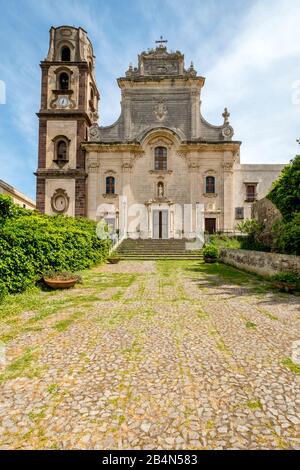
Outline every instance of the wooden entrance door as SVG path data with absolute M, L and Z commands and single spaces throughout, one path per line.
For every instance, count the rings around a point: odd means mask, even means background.
M 212 234 L 216 232 L 216 219 L 214 218 L 205 218 L 205 231 L 209 233 L 210 234 Z
M 153 238 L 158 239 L 167 239 L 168 237 L 168 210 L 154 210 L 153 213 Z

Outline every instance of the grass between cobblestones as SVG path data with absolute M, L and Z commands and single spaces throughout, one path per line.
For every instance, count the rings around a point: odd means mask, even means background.
M 118 265 L 101 266 L 82 273 L 84 283 L 69 291 L 41 291 L 37 288 L 8 298 L 0 307 L 0 340 L 5 344 L 6 362 L 0 371 L 0 381 L 7 404 L 3 412 L 0 444 L 1 448 L 231 448 L 296 448 L 299 438 L 297 428 L 300 421 L 297 411 L 294 382 L 300 373 L 300 369 L 290 357 L 292 343 L 299 338 L 298 298 L 285 294 L 274 293 L 267 281 L 223 264 L 206 264 L 195 261 L 162 260 L 155 262 L 122 262 Z

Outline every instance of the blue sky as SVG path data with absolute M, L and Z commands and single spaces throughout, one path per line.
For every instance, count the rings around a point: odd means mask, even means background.
M 202 113 L 209 122 L 218 125 L 223 121 L 221 115 L 225 106 L 229 109 L 236 139 L 242 140 L 241 163 L 287 163 L 300 149 L 295 140 L 300 137 L 300 4 L 299 0 L 113 0 L 0 0 L 0 79 L 6 84 L 6 104 L 0 104 L 0 177 L 32 197 L 35 197 L 35 180 L 33 173 L 37 164 L 37 138 L 38 122 L 35 113 L 39 110 L 40 88 L 40 75 L 39 62 L 47 55 L 50 26 L 65 24 L 80 26 L 87 30 L 93 43 L 96 57 L 97 79 L 101 94 L 100 111 L 100 125 L 109 125 L 118 118 L 120 111 L 120 93 L 115 79 L 123 75 L 130 62 L 136 65 L 138 52 L 152 47 L 161 34 L 167 38 L 169 49 L 183 51 L 188 65 L 192 59 L 197 72 L 207 78 L 202 95 Z

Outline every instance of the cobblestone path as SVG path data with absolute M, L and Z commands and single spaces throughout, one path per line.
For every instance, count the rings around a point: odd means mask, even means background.
M 293 341 L 299 340 L 300 324 L 299 297 L 272 292 L 268 284 L 254 277 L 222 265 L 201 265 L 194 261 L 124 262 L 114 265 L 101 266 L 85 273 L 83 286 L 64 292 L 30 292 L 10 299 L 0 307 L 2 352 L 0 371 L 0 449 L 69 449 L 73 448 L 96 449 L 271 449 L 300 449 L 300 368 L 292 360 Z

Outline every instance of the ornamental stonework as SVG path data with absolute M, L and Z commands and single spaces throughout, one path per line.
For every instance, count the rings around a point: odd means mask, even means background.
M 97 123 L 94 123 L 89 129 L 89 141 L 99 141 L 101 136 L 101 134 L 100 129 Z
M 88 173 L 97 173 L 99 169 L 99 163 L 98 158 L 93 156 L 89 156 L 87 160 L 87 169 Z
M 234 130 L 233 129 L 230 125 L 227 125 L 223 127 L 221 133 L 222 131 L 222 135 L 224 138 L 224 140 L 231 140 L 234 134 Z
M 168 113 L 168 112 L 165 100 L 164 99 L 160 99 L 154 106 L 154 114 L 157 120 L 161 122 L 165 119 Z
M 66 213 L 69 207 L 70 199 L 67 193 L 64 189 L 58 187 L 52 196 L 51 201 L 51 206 L 54 213 L 61 214 Z

